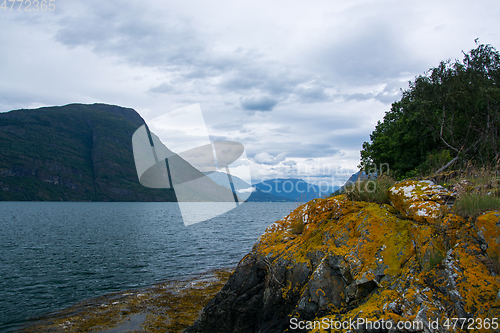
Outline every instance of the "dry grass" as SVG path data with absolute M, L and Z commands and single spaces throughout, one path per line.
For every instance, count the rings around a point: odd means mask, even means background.
M 380 174 L 377 178 L 371 179 L 359 180 L 354 183 L 345 186 L 345 192 L 348 198 L 353 201 L 364 201 L 378 203 L 380 204 L 389 203 L 389 199 L 388 195 L 387 190 L 397 182 L 393 178 L 385 174 Z
M 453 206 L 453 212 L 465 218 L 475 218 L 482 213 L 487 211 L 500 209 L 500 175 L 499 170 L 500 166 L 498 163 L 493 167 L 483 167 L 479 168 L 468 162 L 465 167 L 459 171 L 449 172 L 440 176 L 438 183 L 443 186 L 458 193 L 458 197 Z
M 500 210 L 500 198 L 492 195 L 464 193 L 459 196 L 453 207 L 453 212 L 456 214 L 466 218 L 472 218 L 474 219 L 482 213 L 487 211 L 496 210 Z

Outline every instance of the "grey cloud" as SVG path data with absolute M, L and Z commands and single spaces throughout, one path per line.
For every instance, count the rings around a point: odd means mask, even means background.
M 210 140 L 213 141 L 232 141 L 235 140 L 226 136 L 220 136 L 210 135 Z
M 34 88 L 28 89 L 21 89 L 17 90 L 13 88 L 3 86 L 0 90 L 0 112 L 4 112 L 19 109 L 30 108 L 53 105 L 53 99 L 54 97 L 45 91 Z M 71 100 L 72 96 L 65 96 L 58 101 L 62 104 L 75 102 Z
M 85 9 L 76 16 L 67 16 L 59 20 L 60 27 L 54 38 L 61 43 L 70 47 L 82 45 L 92 47 L 95 52 L 108 55 L 117 55 L 134 64 L 139 64 L 149 66 L 161 66 L 185 64 L 193 62 L 197 55 L 205 50 L 205 43 L 197 37 L 196 32 L 189 26 L 189 22 L 173 17 L 165 17 L 161 20 L 150 13 L 145 14 L 144 9 L 140 6 L 131 2 L 124 2 L 120 4 L 122 10 L 117 10 L 116 4 L 111 5 L 101 1 L 89 1 Z
M 311 117 L 306 113 L 304 113 L 302 107 L 297 110 L 293 110 L 287 114 L 287 118 L 280 121 L 280 128 L 292 124 L 297 134 L 311 134 L 310 129 L 315 128 L 314 132 L 316 135 L 320 133 L 324 135 L 328 133 L 332 133 L 336 130 L 342 130 L 354 128 L 357 128 L 362 120 L 360 115 L 354 114 L 347 116 L 337 113 L 335 109 L 331 109 L 331 115 L 327 120 L 321 117 Z M 300 124 L 300 127 L 295 125 Z
M 284 154 L 288 159 L 299 158 L 315 158 L 339 155 L 340 150 L 335 148 L 330 144 L 324 143 L 314 144 L 316 143 L 305 143 L 294 141 L 288 141 L 290 142 L 274 143 L 272 146 L 273 150 L 267 150 L 266 154 L 273 156 L 277 156 L 280 154 Z M 261 142 L 258 141 L 253 144 L 245 144 L 246 151 L 249 156 L 255 155 L 256 156 L 261 153 L 263 149 L 269 149 L 269 146 L 260 146 Z
M 296 86 L 309 80 L 309 77 L 304 77 L 288 72 L 283 72 L 273 64 L 257 61 L 260 59 L 247 59 L 246 62 L 253 62 L 254 66 L 248 66 L 242 62 L 239 67 L 224 75 L 222 77 L 219 87 L 227 91 L 236 91 L 241 93 L 250 92 L 259 92 L 265 95 L 279 96 L 285 98 L 293 92 Z
M 166 82 L 165 82 L 161 84 L 151 88 L 152 89 L 149 89 L 150 92 L 160 94 L 171 93 L 174 91 L 174 87 L 170 84 Z
M 331 100 L 331 96 L 325 93 L 325 91 L 323 87 L 319 86 L 315 86 L 315 87 L 306 88 L 300 87 L 296 89 L 295 89 L 294 93 L 298 96 L 301 102 L 309 103 L 314 102 L 322 102 L 326 101 Z
M 379 101 L 383 103 L 390 104 L 401 98 L 402 89 L 408 87 L 408 82 L 400 80 L 394 80 L 387 83 L 382 92 L 378 93 L 374 98 Z
M 322 85 L 305 88 L 300 86 L 312 81 L 312 74 L 302 69 L 267 59 L 264 54 L 256 50 L 239 47 L 232 50 L 220 52 L 211 47 L 203 31 L 197 30 L 197 25 L 190 21 L 173 15 L 162 17 L 155 13 L 149 12 L 147 8 L 131 1 L 121 3 L 121 10 L 116 10 L 116 5 L 91 0 L 81 5 L 77 15 L 64 16 L 58 19 L 59 28 L 54 36 L 55 40 L 69 47 L 84 46 L 89 47 L 98 54 L 116 56 L 123 60 L 135 65 L 156 67 L 171 73 L 176 73 L 176 85 L 182 85 L 188 82 L 216 77 L 219 83 L 215 84 L 216 88 L 245 95 L 249 94 L 267 96 L 266 98 L 247 98 L 241 102 L 242 109 L 252 111 L 271 111 L 279 100 L 285 100 L 294 94 L 300 102 L 309 103 L 325 101 L 329 99 Z M 164 94 L 174 92 L 168 84 L 164 83 L 150 89 L 149 93 Z M 200 81 L 194 84 L 206 85 L 206 81 Z
M 408 84 L 403 84 L 402 80 L 390 80 L 385 86 L 381 92 L 376 93 L 372 92 L 368 93 L 339 94 L 334 97 L 340 97 L 345 100 L 352 101 L 364 101 L 372 99 L 376 100 L 384 104 L 390 104 L 397 100 L 401 97 L 401 88 Z
M 22 93 L 13 89 L 9 89 L 4 87 L 0 91 L 0 112 L 10 111 L 14 108 L 21 108 L 27 104 L 25 103 L 30 103 L 39 102 L 38 96 L 34 96 L 27 93 Z
M 222 122 L 217 124 L 211 125 L 211 128 L 216 129 L 214 130 L 229 131 L 236 130 L 243 131 L 242 127 L 245 125 L 240 122 L 233 121 L 229 121 L 227 122 Z
M 371 99 L 375 97 L 375 94 L 371 93 L 355 93 L 351 94 L 341 94 L 340 96 L 344 99 L 350 101 L 363 101 Z
M 369 140 L 369 134 L 371 133 L 371 129 L 365 130 L 361 127 L 354 133 L 333 134 L 329 136 L 329 140 L 336 143 L 336 144 L 344 149 L 360 150 L 362 147 L 362 143 Z
M 285 100 L 291 97 L 300 102 L 305 103 L 323 102 L 332 99 L 329 95 L 325 93 L 326 84 L 322 82 L 310 86 L 310 82 L 314 81 L 312 73 L 307 73 L 291 68 L 282 68 L 276 64 L 271 62 L 267 62 L 260 59 L 248 59 L 229 72 L 221 75 L 222 78 L 219 84 L 220 88 L 227 91 L 236 91 L 242 94 L 249 93 L 253 94 L 258 93 L 269 96 L 277 100 Z M 248 63 L 252 63 L 251 67 Z
M 332 147 L 328 144 L 309 144 L 305 145 L 301 145 L 295 149 L 290 151 L 289 155 L 292 157 L 313 158 L 333 156 L 339 154 L 340 150 Z
M 210 140 L 213 141 L 234 141 L 243 144 L 248 154 L 249 150 L 248 149 L 252 143 L 260 142 L 261 140 L 257 137 L 248 137 L 248 136 L 244 138 L 240 137 L 229 136 L 219 135 L 210 135 Z M 254 154 L 254 152 L 251 153 Z
M 242 134 L 253 133 L 253 131 L 248 128 L 243 128 L 238 131 Z
M 374 97 L 374 99 L 379 101 L 382 103 L 387 104 L 391 104 L 397 100 L 400 96 L 400 94 L 394 94 L 382 92 L 377 94 Z
M 231 75 L 231 77 L 226 78 L 221 81 L 220 86 L 226 90 L 232 91 L 236 91 L 249 90 L 256 87 L 261 87 L 264 81 L 254 78 L 245 77 L 238 75 Z
M 244 98 L 241 101 L 241 105 L 244 110 L 251 111 L 270 111 L 277 105 L 278 101 L 272 98 L 265 96 L 260 97 Z
M 274 132 L 283 133 L 291 133 L 292 128 L 289 124 L 288 126 L 282 126 L 274 129 Z
M 220 70 L 213 68 L 201 69 L 203 68 L 195 68 L 191 70 L 186 71 L 188 72 L 182 74 L 182 77 L 187 80 L 192 79 L 201 79 L 209 77 L 213 77 L 216 76 L 220 74 Z

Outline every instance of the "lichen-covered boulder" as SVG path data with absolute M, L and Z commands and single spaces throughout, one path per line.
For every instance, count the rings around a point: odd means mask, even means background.
M 392 204 L 403 216 L 414 220 L 418 222 L 423 222 L 436 223 L 448 210 L 448 204 L 453 203 L 456 194 L 429 180 L 416 181 L 412 180 L 399 183 L 392 187 L 388 190 L 389 198 Z
M 446 325 L 446 318 L 491 318 L 500 316 L 500 271 L 498 261 L 500 250 L 500 212 L 484 213 L 476 221 L 467 221 L 453 214 L 434 216 L 430 213 L 425 216 L 414 213 L 410 203 L 429 202 L 443 205 L 441 195 L 448 193 L 427 182 L 401 183 L 393 193 L 393 203 L 399 202 L 398 209 L 408 212 L 405 218 L 391 205 L 348 201 L 345 196 L 313 200 L 299 207 L 286 217 L 268 227 L 248 255 L 243 258 L 225 286 L 204 309 L 196 323 L 185 332 L 283 332 L 287 331 L 342 332 L 452 332 Z M 384 321 L 391 329 L 373 330 L 368 326 L 367 321 Z M 410 322 L 418 326 L 411 329 L 398 329 L 398 324 Z M 342 327 L 324 326 L 354 321 L 357 326 Z
M 478 231 L 477 235 L 488 255 L 498 261 L 499 260 L 498 256 L 500 253 L 500 211 L 491 211 L 482 214 L 477 218 L 476 227 Z M 499 265 L 500 268 L 500 262 Z

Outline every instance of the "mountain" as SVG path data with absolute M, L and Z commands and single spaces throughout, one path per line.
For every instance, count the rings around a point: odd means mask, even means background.
M 228 183 L 228 176 L 226 173 L 220 172 L 212 172 L 210 173 L 206 173 L 207 177 L 208 177 L 218 184 L 221 185 L 226 186 Z M 237 192 L 242 191 L 248 191 L 250 190 L 252 186 L 240 178 L 234 175 L 231 175 L 231 179 L 233 183 L 234 188 Z
M 63 106 L 45 107 L 32 110 L 16 110 L 0 114 L 0 200 L 7 201 L 177 201 L 173 189 L 160 189 L 144 187 L 139 183 L 132 148 L 132 136 L 137 129 L 146 123 L 134 109 L 104 104 L 71 104 Z M 216 201 L 228 193 L 227 189 L 217 185 L 175 154 L 170 162 L 174 181 L 180 182 L 184 179 L 196 179 L 195 184 L 191 184 L 193 197 L 188 199 L 201 201 L 207 198 L 216 198 L 208 201 Z M 168 152 L 168 148 L 164 146 L 160 148 Z
M 265 193 L 280 197 L 288 198 L 297 201 L 307 201 L 327 195 L 328 195 L 335 191 L 338 187 L 320 187 L 316 185 L 308 183 L 301 179 L 289 178 L 291 179 L 284 179 L 281 178 L 277 179 L 267 180 L 253 185 L 262 192 Z
M 278 196 L 265 192 L 260 189 L 254 187 L 243 180 L 233 175 L 231 175 L 232 180 L 235 191 L 236 190 L 237 194 L 245 192 L 252 191 L 251 195 L 250 195 L 246 201 L 251 202 L 291 202 L 296 201 L 286 197 Z M 227 186 L 228 182 L 227 174 L 219 172 L 214 172 L 206 175 L 210 178 L 215 182 L 220 185 Z
M 252 202 L 295 202 L 298 201 L 287 197 L 286 197 L 274 195 L 270 193 L 265 192 L 258 188 L 254 188 L 254 190 L 250 196 L 247 200 L 247 201 Z
M 276 179 L 268 180 L 255 184 L 252 186 L 236 176 L 232 175 L 233 184 L 237 193 L 241 193 L 241 191 L 249 191 L 252 187 L 252 193 L 246 201 L 255 202 L 285 202 L 306 201 L 324 196 L 330 194 L 339 188 L 338 186 L 332 187 L 320 187 L 316 185 L 310 184 L 301 179 L 296 179 L 292 178 L 288 179 Z M 216 172 L 208 175 L 212 180 L 221 185 L 227 186 L 227 174 Z

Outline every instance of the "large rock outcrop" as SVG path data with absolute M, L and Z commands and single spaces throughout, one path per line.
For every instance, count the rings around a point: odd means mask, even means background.
M 473 222 L 449 213 L 446 202 L 453 198 L 452 193 L 428 181 L 411 181 L 398 184 L 389 190 L 392 205 L 348 201 L 343 195 L 326 199 L 316 199 L 299 207 L 288 216 L 268 227 L 248 255 L 243 258 L 225 286 L 204 309 L 196 323 L 185 332 L 283 332 L 287 331 L 342 332 L 453 332 L 453 317 L 468 320 L 466 327 L 474 319 L 473 328 L 489 321 L 489 331 L 500 331 L 499 324 L 492 324 L 491 318 L 500 317 L 500 263 L 500 211 L 484 213 Z

